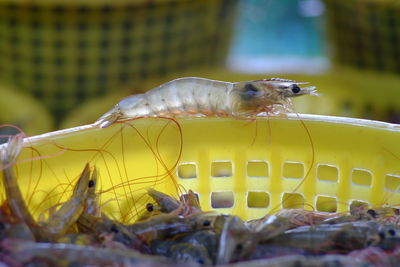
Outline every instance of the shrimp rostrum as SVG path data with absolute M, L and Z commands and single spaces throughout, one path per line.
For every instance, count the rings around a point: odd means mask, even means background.
M 306 83 L 289 80 L 276 78 L 232 83 L 193 77 L 187 77 L 174 80 L 161 85 L 143 94 L 138 94 L 127 97 L 123 99 L 97 121 L 96 124 L 103 128 L 108 126 L 117 121 L 142 117 L 170 116 L 174 117 L 179 116 L 196 115 L 215 116 L 222 117 L 226 116 L 241 117 L 251 117 L 263 112 L 271 113 L 276 105 L 280 105 L 287 109 L 290 103 L 290 98 L 302 95 L 317 95 L 314 85 L 302 88 L 298 85 Z

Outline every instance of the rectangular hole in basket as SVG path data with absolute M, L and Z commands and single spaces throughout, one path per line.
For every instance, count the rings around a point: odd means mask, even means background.
M 368 186 L 370 186 L 372 181 L 372 175 L 370 171 L 369 170 L 361 169 L 354 168 L 352 171 L 352 182 L 357 185 Z
M 263 177 L 268 177 L 269 173 L 268 163 L 264 161 L 259 160 L 255 160 L 253 161 L 248 161 L 247 166 L 247 176 L 250 177 L 260 177 L 265 178 Z
M 249 191 L 247 197 L 247 206 L 250 208 L 266 208 L 269 206 L 270 198 L 269 194 L 266 192 Z
M 391 174 L 387 174 L 385 177 L 385 186 L 387 189 L 396 191 L 400 191 L 400 176 L 398 175 Z
M 178 177 L 182 179 L 186 179 L 197 178 L 196 164 L 194 163 L 181 163 L 178 167 Z
M 304 164 L 300 162 L 296 162 L 286 161 L 283 166 L 283 177 L 286 178 L 291 178 L 300 179 L 304 177 Z
M 316 208 L 318 211 L 331 212 L 336 212 L 337 210 L 337 199 L 333 197 L 325 196 L 317 196 L 316 203 Z
M 329 165 L 325 164 L 319 164 L 317 170 L 317 178 L 322 181 L 326 181 L 337 182 L 338 180 L 338 170 L 336 166 Z
M 286 209 L 303 208 L 304 208 L 304 198 L 301 194 L 295 193 L 284 193 L 282 197 L 282 207 Z
M 364 201 L 356 200 L 352 200 L 349 204 L 349 211 L 352 211 L 357 212 L 355 211 L 360 210 L 364 208 L 364 207 L 368 207 L 369 205 L 369 203 Z
M 211 176 L 214 177 L 232 177 L 233 173 L 232 168 L 232 163 L 229 161 L 215 161 L 211 163 Z
M 187 201 L 189 200 L 188 198 L 188 194 L 182 194 L 180 197 L 180 199 L 184 199 L 182 200 Z M 199 194 L 195 192 L 195 194 L 194 192 L 196 198 L 199 203 L 200 201 Z
M 211 204 L 212 208 L 229 208 L 233 207 L 234 203 L 234 193 L 231 191 L 227 191 L 223 192 L 212 192 L 211 195 Z

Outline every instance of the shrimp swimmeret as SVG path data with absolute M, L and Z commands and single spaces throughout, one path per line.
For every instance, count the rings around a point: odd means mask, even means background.
M 290 103 L 290 98 L 302 95 L 316 95 L 315 86 L 300 88 L 298 84 L 305 84 L 305 82 L 298 82 L 290 80 L 275 78 L 260 80 L 240 82 L 233 83 L 193 77 L 187 77 L 174 80 L 161 85 L 143 94 L 132 95 L 123 99 L 112 109 L 106 113 L 96 122 L 101 128 L 105 128 L 117 121 L 133 118 L 144 117 L 169 116 L 182 116 L 193 115 L 247 117 L 256 115 L 262 112 L 272 113 L 275 105 L 280 105 L 287 109 Z

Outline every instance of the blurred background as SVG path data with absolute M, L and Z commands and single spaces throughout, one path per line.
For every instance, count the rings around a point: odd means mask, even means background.
M 14 124 L 22 128 L 29 136 L 57 129 L 77 126 L 93 122 L 122 98 L 130 94 L 143 92 L 171 79 L 188 76 L 195 76 L 234 82 L 239 81 L 275 77 L 306 81 L 317 87 L 322 96 L 298 98 L 293 109 L 297 112 L 365 118 L 393 122 L 400 122 L 400 104 L 397 100 L 400 90 L 400 1 L 394 0 L 146 0 L 93 1 L 89 0 L 64 1 L 56 0 L 19 1 L 12 0 L 0 0 L 0 124 Z M 13 128 L 4 128 L 2 134 L 12 133 Z

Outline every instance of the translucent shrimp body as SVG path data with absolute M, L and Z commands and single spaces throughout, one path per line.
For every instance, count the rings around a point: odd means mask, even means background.
M 162 116 L 183 116 L 192 115 L 215 116 L 248 116 L 257 114 L 264 111 L 269 111 L 273 105 L 278 104 L 283 105 L 287 105 L 290 97 L 306 94 L 315 94 L 315 87 L 300 88 L 297 84 L 304 84 L 293 81 L 281 79 L 271 79 L 232 83 L 193 77 L 187 77 L 174 80 L 166 83 L 143 94 L 133 95 L 122 100 L 111 110 L 102 116 L 96 123 L 102 128 L 106 127 L 119 120 L 141 117 Z

